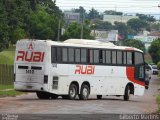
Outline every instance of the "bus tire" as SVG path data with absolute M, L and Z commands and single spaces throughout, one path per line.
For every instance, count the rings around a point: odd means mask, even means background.
M 67 95 L 62 95 L 62 99 L 69 99 L 69 96 Z
M 75 84 L 71 84 L 69 88 L 69 91 L 68 96 L 70 100 L 74 100 L 76 98 L 77 94 L 77 86 Z
M 83 84 L 81 88 L 81 90 L 79 95 L 79 99 L 82 100 L 87 100 L 89 96 L 90 92 L 90 90 L 88 86 L 89 85 Z
M 102 95 L 97 95 L 97 99 L 102 99 Z
M 128 101 L 130 97 L 130 91 L 131 93 L 130 88 L 130 86 L 128 84 L 125 89 L 124 98 L 125 101 Z
M 49 99 L 50 97 L 49 93 L 45 92 L 36 92 L 38 98 L 41 99 Z
M 51 93 L 50 95 L 52 99 L 57 99 L 58 97 L 58 95 L 56 94 Z

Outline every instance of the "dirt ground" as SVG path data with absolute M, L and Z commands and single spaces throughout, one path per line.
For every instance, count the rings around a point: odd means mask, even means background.
M 28 114 L 137 114 L 150 113 L 154 113 L 158 108 L 158 106 L 156 102 L 156 96 L 160 91 L 157 90 L 160 88 L 160 81 L 156 76 L 152 76 L 152 80 L 151 80 L 149 89 L 144 91 L 145 92 L 144 96 L 131 96 L 131 97 L 130 101 L 123 101 L 123 97 L 103 96 L 102 100 L 98 100 L 97 101 L 96 96 L 90 96 L 89 100 L 85 101 L 79 100 L 66 100 L 59 98 L 55 100 L 39 100 L 36 95 L 35 93 L 31 93 L 22 95 L 21 96 L 13 97 L 0 98 L 0 113 L 5 114 L 3 113 Z

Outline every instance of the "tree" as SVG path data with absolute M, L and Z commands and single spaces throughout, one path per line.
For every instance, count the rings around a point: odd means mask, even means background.
M 132 28 L 132 29 L 138 33 L 139 32 L 143 29 L 147 27 L 148 26 L 147 22 L 146 22 L 143 20 L 135 18 L 136 19 L 130 19 L 127 23 L 128 26 Z
M 155 24 L 151 24 L 151 29 L 156 31 L 160 31 L 160 23 L 153 23 Z
M 113 29 L 113 27 L 111 23 L 109 22 L 104 22 L 99 20 L 94 22 L 95 26 L 95 29 L 99 29 L 108 31 Z
M 121 43 L 125 46 L 128 46 L 137 48 L 143 51 L 145 51 L 145 46 L 144 45 L 140 40 L 128 39 L 129 40 L 125 40 Z
M 72 11 L 76 13 L 80 13 L 80 16 L 81 20 L 84 18 L 88 17 L 87 16 L 86 10 L 81 6 L 77 9 L 72 9 Z
M 125 23 L 117 22 L 115 22 L 114 29 L 118 30 L 119 35 L 123 37 L 124 39 L 127 38 L 128 32 L 128 28 Z
M 107 10 L 103 12 L 105 13 L 103 14 L 110 15 L 123 15 L 123 13 L 121 12 L 119 12 L 111 10 Z
M 137 12 L 136 16 L 140 17 L 138 18 L 144 21 L 151 22 L 155 22 L 157 20 L 153 17 L 155 16 L 146 15 L 142 14 L 138 14 Z
M 89 11 L 88 15 L 88 19 L 93 19 L 100 18 L 99 12 L 93 8 Z
M 155 40 L 152 42 L 150 47 L 149 48 L 149 52 L 151 56 L 154 63 L 155 63 L 159 62 L 160 58 L 160 39 L 156 39 L 158 40 Z
M 70 39 L 71 38 L 75 38 L 80 39 L 81 37 L 81 28 L 82 28 L 81 24 L 80 24 L 76 22 L 71 22 L 73 23 L 70 23 L 68 27 L 67 27 L 63 36 L 62 35 L 62 40 Z M 83 39 L 93 39 L 92 35 L 91 37 L 90 35 L 91 31 L 89 27 L 89 21 L 85 21 L 84 25 L 83 26 Z
M 9 43 L 15 44 L 18 39 L 29 38 L 46 39 L 50 39 L 55 40 L 57 36 L 58 22 L 60 19 L 64 19 L 62 13 L 57 6 L 56 7 L 55 1 L 49 0 L 1 0 L 0 3 L 0 49 L 4 49 L 5 45 L 7 47 Z
M 8 47 L 9 41 L 9 29 L 7 19 L 7 13 L 5 9 L 4 3 L 5 1 L 1 2 L 0 3 L 0 14 L 1 12 L 0 17 L 0 53 L 4 48 Z
M 30 22 L 30 26 L 29 33 L 31 38 L 40 39 L 52 39 L 56 38 L 55 35 L 56 37 L 56 33 L 58 30 L 58 24 L 56 20 L 55 22 L 55 19 L 47 13 L 44 9 L 40 8 L 40 10 L 38 7 L 38 11 L 32 13 L 31 15 Z

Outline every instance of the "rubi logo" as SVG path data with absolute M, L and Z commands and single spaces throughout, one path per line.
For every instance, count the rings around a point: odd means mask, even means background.
M 43 52 L 34 52 L 22 51 L 18 51 L 17 59 L 15 60 L 20 61 L 34 62 L 43 62 L 44 61 L 44 57 L 45 53 Z
M 27 48 L 30 52 L 31 51 L 35 48 L 35 44 L 32 42 L 30 42 L 27 46 Z
M 95 68 L 95 66 L 91 65 L 84 66 L 82 65 L 76 65 L 75 75 L 76 74 L 94 74 Z

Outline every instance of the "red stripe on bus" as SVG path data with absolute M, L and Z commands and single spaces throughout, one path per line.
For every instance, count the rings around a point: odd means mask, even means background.
M 126 73 L 128 80 L 130 80 L 132 82 L 136 83 L 140 85 L 145 86 L 145 83 L 138 80 L 134 79 L 134 70 L 135 72 L 134 67 L 126 67 Z

